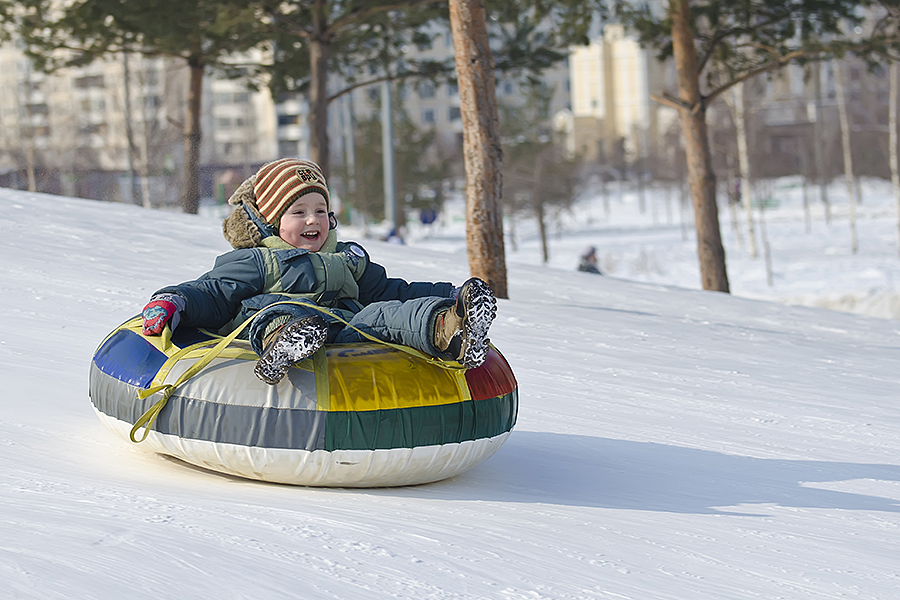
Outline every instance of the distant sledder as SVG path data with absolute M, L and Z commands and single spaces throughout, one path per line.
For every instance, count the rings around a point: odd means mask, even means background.
M 582 272 L 595 273 L 593 274 L 603 275 L 602 274 L 597 265 L 596 247 L 590 245 L 581 255 L 577 270 Z

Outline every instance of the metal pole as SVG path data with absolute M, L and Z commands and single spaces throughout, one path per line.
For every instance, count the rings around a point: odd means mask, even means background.
M 135 162 L 134 157 L 135 147 L 132 120 L 131 91 L 131 80 L 128 52 L 126 49 L 123 53 L 124 100 L 126 140 L 128 147 L 127 152 L 129 201 L 135 204 Z
M 385 209 L 385 219 L 391 223 L 394 229 L 394 233 L 399 236 L 400 232 L 399 225 L 399 213 L 397 205 L 395 175 L 394 149 L 393 142 L 392 99 L 391 84 L 389 80 L 382 83 L 381 95 L 382 139 Z

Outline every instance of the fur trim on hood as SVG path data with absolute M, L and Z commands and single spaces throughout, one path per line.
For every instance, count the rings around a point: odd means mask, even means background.
M 254 184 L 256 180 L 256 175 L 252 175 L 238 186 L 227 202 L 236 208 L 222 223 L 224 238 L 236 249 L 249 248 L 260 246 L 264 237 L 276 234 L 268 230 L 265 235 L 260 231 L 260 227 L 250 215 L 255 216 L 259 224 L 265 225 L 265 221 L 258 210 L 254 193 Z

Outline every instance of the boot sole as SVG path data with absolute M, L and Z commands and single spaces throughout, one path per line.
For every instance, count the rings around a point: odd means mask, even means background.
M 469 285 L 464 298 L 464 305 L 465 315 L 458 315 L 464 318 L 463 323 L 463 329 L 464 335 L 461 361 L 466 368 L 475 368 L 483 364 L 489 347 L 488 331 L 496 315 L 496 299 L 490 287 L 480 279 L 473 279 Z M 457 312 L 457 313 L 461 307 L 457 306 Z
M 308 357 L 318 350 L 325 341 L 329 329 L 323 320 L 310 317 L 288 324 L 269 349 L 267 349 L 257 362 L 254 372 L 258 378 L 270 385 L 276 385 L 282 380 L 292 365 Z

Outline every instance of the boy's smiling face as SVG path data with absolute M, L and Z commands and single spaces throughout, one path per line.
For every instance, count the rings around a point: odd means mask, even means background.
M 279 236 L 286 242 L 294 247 L 316 252 L 320 250 L 326 241 L 329 230 L 329 220 L 326 200 L 322 194 L 313 192 L 304 195 L 294 201 L 281 218 L 279 228 Z

